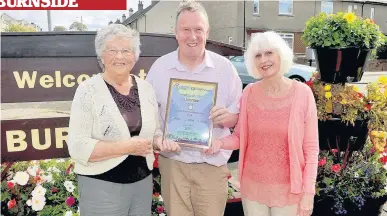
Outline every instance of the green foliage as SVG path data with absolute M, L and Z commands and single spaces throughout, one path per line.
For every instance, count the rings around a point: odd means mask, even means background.
M 338 12 L 340 13 L 328 15 L 324 13 L 321 13 L 316 16 L 312 17 L 307 21 L 302 38 L 306 45 L 313 48 L 320 47 L 342 48 L 353 47 L 358 47 L 366 49 L 374 49 L 386 43 L 386 36 L 380 31 L 379 26 L 369 19 L 363 19 L 352 13 L 346 13 Z

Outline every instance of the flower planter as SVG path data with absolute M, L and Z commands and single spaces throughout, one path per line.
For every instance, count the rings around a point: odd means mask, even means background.
M 319 142 L 320 150 L 340 149 L 340 151 L 346 151 L 349 144 L 349 151 L 355 151 L 362 150 L 366 141 L 368 133 L 368 120 L 356 120 L 354 126 L 351 124 L 345 125 L 347 124 L 343 122 L 338 118 L 324 121 L 319 120 L 318 123 L 319 138 Z
M 360 81 L 363 75 L 364 71 L 364 67 L 367 60 L 371 51 L 358 48 L 343 48 L 339 49 L 326 47 L 318 47 L 314 48 L 316 59 L 316 64 L 321 76 L 321 80 L 328 83 L 337 83 L 356 82 Z
M 339 215 L 362 216 L 379 216 L 381 212 L 381 208 L 383 205 L 387 200 L 387 196 L 381 197 L 377 199 L 367 199 L 361 209 L 356 205 L 347 201 L 344 202 L 344 209 L 346 209 L 346 214 L 336 214 L 339 213 L 331 208 L 334 206 L 334 200 L 331 198 L 325 198 L 321 200 L 317 195 L 315 198 L 313 213 L 312 216 L 329 216 Z

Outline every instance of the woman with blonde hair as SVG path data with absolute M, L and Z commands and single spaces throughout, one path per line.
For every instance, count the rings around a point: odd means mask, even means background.
M 234 133 L 225 138 L 214 141 L 212 148 L 207 153 L 216 153 L 220 148 L 233 150 L 240 149 L 239 158 L 239 173 L 242 199 L 245 215 L 250 216 L 297 216 L 311 216 L 313 207 L 319 150 L 318 139 L 317 112 L 314 97 L 310 88 L 303 83 L 286 78 L 282 75 L 289 71 L 293 63 L 293 52 L 284 40 L 276 32 L 263 32 L 253 37 L 245 54 L 246 64 L 250 75 L 261 80 L 246 87 L 243 94 L 240 105 L 240 115 Z

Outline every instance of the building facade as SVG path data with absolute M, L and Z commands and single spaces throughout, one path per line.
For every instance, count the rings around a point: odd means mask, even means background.
M 249 39 L 255 33 L 269 30 L 273 30 L 279 32 L 292 48 L 296 54 L 304 54 L 306 48 L 301 38 L 306 21 L 311 17 L 321 12 L 329 13 L 344 12 L 353 12 L 357 15 L 373 19 L 380 27 L 383 33 L 387 34 L 387 0 L 364 1 L 362 0 L 344 1 L 334 0 L 309 0 L 305 1 L 287 0 L 266 1 L 260 0 L 238 1 L 211 1 L 205 0 L 201 2 L 207 10 L 210 24 L 210 39 L 239 46 L 243 46 L 248 43 Z M 178 1 L 166 1 L 153 1 L 147 8 L 143 8 L 141 0 L 139 3 L 139 10 L 127 18 L 123 23 L 137 29 L 141 32 L 169 34 L 173 34 L 175 22 L 176 9 L 179 3 Z

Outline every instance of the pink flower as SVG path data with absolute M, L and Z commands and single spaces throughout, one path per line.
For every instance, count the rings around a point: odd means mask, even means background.
M 332 149 L 332 153 L 337 153 L 338 151 L 338 149 Z
M 69 197 L 67 197 L 66 201 L 65 201 L 67 206 L 71 207 L 75 202 L 75 198 L 71 196 Z
M 331 170 L 336 173 L 340 172 L 341 171 L 341 167 L 340 164 L 336 164 L 331 166 Z
M 65 170 L 66 174 L 70 174 L 71 169 L 73 166 L 73 164 L 70 164 L 66 170 L 66 172 Z
M 15 186 L 14 182 L 10 181 L 7 182 L 7 186 L 10 190 L 11 189 Z
M 158 214 L 160 214 L 164 212 L 164 207 L 162 206 L 158 206 L 156 210 Z
M 55 193 L 59 190 L 55 187 L 54 187 L 51 189 L 52 193 Z
M 370 150 L 371 155 L 372 154 L 375 153 L 375 148 L 372 147 Z
M 15 199 L 11 199 L 13 200 L 8 201 L 7 205 L 8 209 L 12 209 L 16 204 L 16 203 Z
M 327 160 L 327 158 L 325 157 L 323 158 L 320 160 L 319 159 L 318 166 L 324 166 L 326 164 Z

